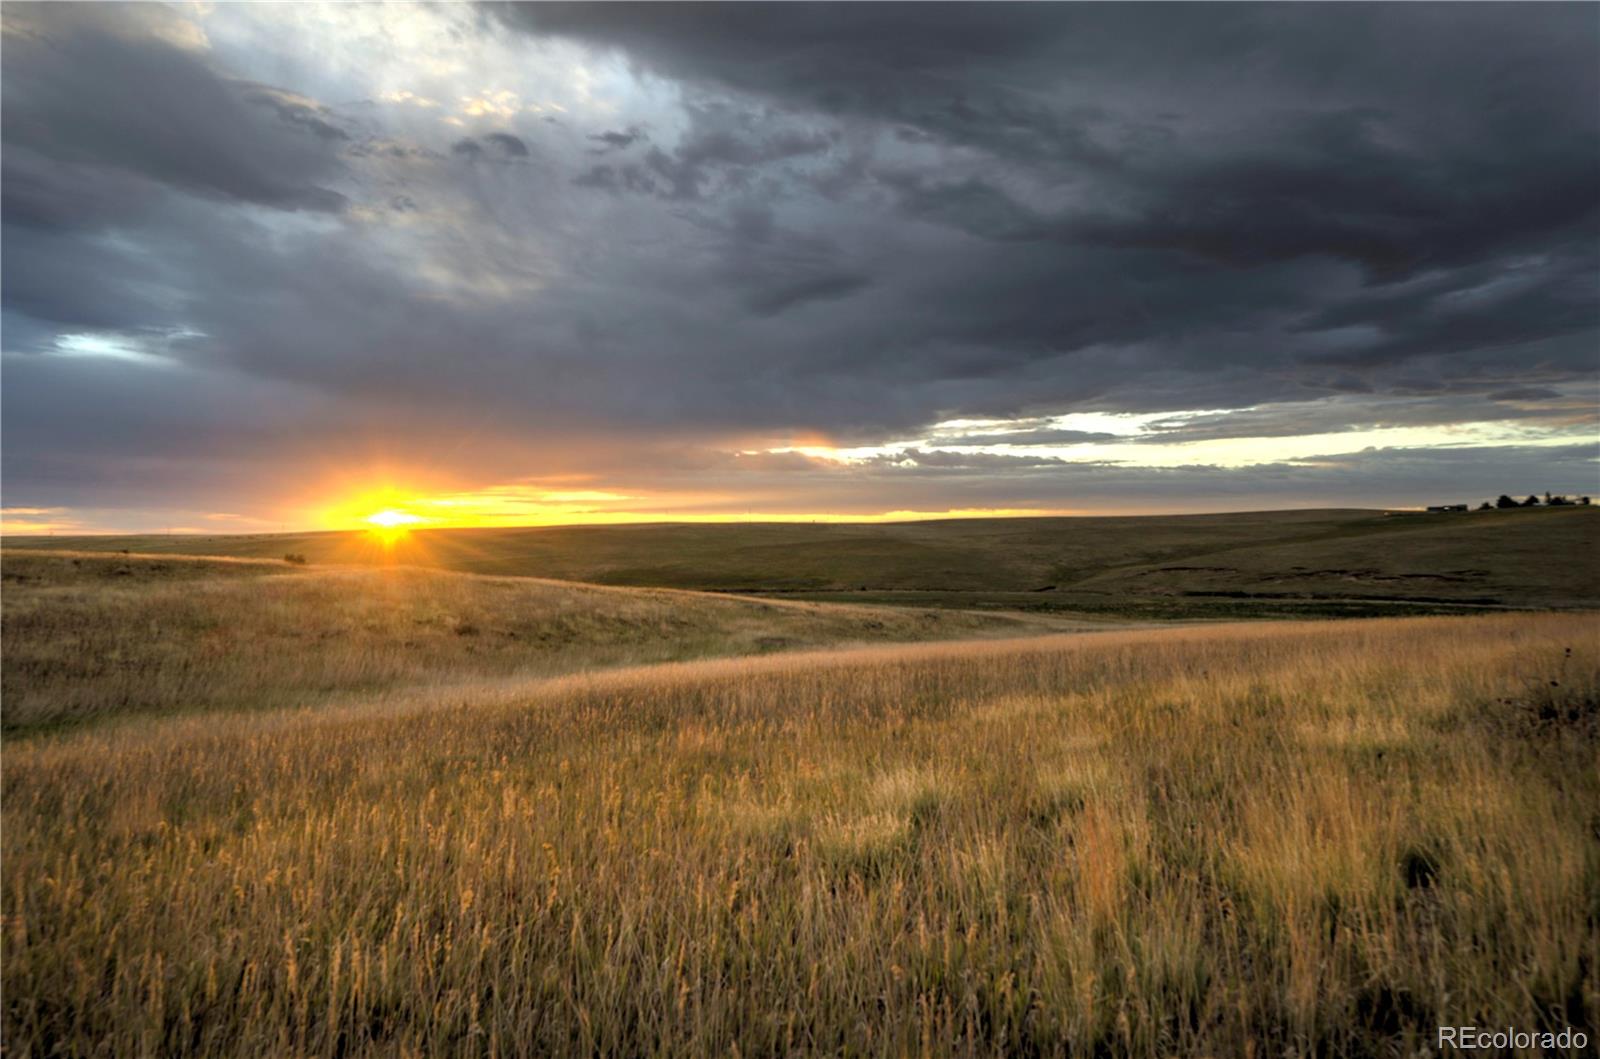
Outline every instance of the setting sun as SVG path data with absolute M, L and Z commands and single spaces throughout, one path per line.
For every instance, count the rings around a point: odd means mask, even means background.
M 386 508 L 367 516 L 365 522 L 369 525 L 371 533 L 386 547 L 390 547 L 407 536 L 412 528 L 424 522 L 423 518 L 405 510 L 393 508 Z
M 366 521 L 371 525 L 385 529 L 397 529 L 416 525 L 423 521 L 420 517 L 402 510 L 386 509 L 367 516 Z

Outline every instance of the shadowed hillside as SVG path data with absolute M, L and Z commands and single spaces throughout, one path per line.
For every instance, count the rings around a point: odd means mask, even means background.
M 313 563 L 409 563 L 483 574 L 524 575 L 601 583 L 773 594 L 789 592 L 860 601 L 1118 612 L 1164 616 L 1228 616 L 1242 613 L 1385 612 L 1403 606 L 1442 609 L 1471 606 L 1547 607 L 1600 605 L 1600 508 L 1562 508 L 1424 515 L 1348 510 L 1321 510 L 1185 516 L 983 519 L 880 524 L 740 524 L 430 530 L 416 532 L 389 550 L 364 532 L 200 537 L 12 538 L 7 545 L 158 552 L 174 551 L 278 559 L 287 553 L 303 554 Z
M 1220 550 L 1192 559 L 1150 563 L 1100 573 L 1075 584 L 1076 589 L 1120 595 L 1156 594 L 1248 598 L 1371 598 L 1550 608 L 1600 605 L 1600 510 L 1574 508 L 1541 511 L 1489 512 L 1391 518 L 1380 536 L 1330 535 L 1320 538 Z

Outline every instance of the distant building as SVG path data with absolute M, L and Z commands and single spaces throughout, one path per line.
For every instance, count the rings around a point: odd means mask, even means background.
M 1429 513 L 1462 512 L 1469 510 L 1469 505 L 1465 504 L 1450 504 L 1448 505 L 1440 505 L 1428 506 L 1425 510 Z

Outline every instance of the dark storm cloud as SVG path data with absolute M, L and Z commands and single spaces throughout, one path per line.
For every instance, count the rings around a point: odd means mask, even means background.
M 646 194 L 655 194 L 657 185 L 639 165 L 616 166 L 609 164 L 597 164 L 575 177 L 573 182 L 576 186 L 609 191 L 614 193 L 625 191 Z
M 1061 39 L 1061 19 L 1054 13 L 1018 4 L 987 12 L 978 5 L 926 5 L 898 10 L 884 4 L 808 4 L 721 10 L 714 4 L 648 5 L 552 5 L 493 5 L 488 9 L 506 22 L 538 33 L 567 35 L 592 43 L 619 47 L 640 62 L 670 76 L 698 79 L 741 92 L 757 93 L 824 114 L 855 114 L 895 121 L 914 131 L 931 124 L 977 142 L 1021 142 L 1051 124 L 1049 110 L 1027 102 L 1023 94 L 994 75 L 1038 77 L 1053 60 L 1047 43 Z M 1056 153 L 1058 141 L 1074 139 L 1074 133 L 1054 131 L 1046 144 L 1031 147 Z
M 529 150 L 525 142 L 517 136 L 502 132 L 495 132 L 485 135 L 484 140 L 501 150 L 506 156 L 524 158 L 529 155 Z
M 452 144 L 451 150 L 454 155 L 474 160 L 485 158 L 504 160 L 527 159 L 530 154 L 528 146 L 520 137 L 505 132 L 493 132 L 476 139 L 470 137 L 461 139 Z
M 554 5 L 493 8 L 510 25 L 616 48 L 647 69 L 713 90 L 745 94 L 791 114 L 880 123 L 915 143 L 984 153 L 960 175 L 920 160 L 883 160 L 860 169 L 859 181 L 888 196 L 906 217 L 951 228 L 989 244 L 1019 244 L 984 273 L 1006 289 L 1009 312 L 984 313 L 991 299 L 973 299 L 971 324 L 949 321 L 980 341 L 1052 351 L 1159 338 L 1165 328 L 1281 333 L 1261 360 L 1335 359 L 1371 369 L 1422 356 L 1594 330 L 1600 174 L 1596 21 L 1584 5 L 1338 5 L 791 5 L 730 9 L 715 5 Z M 1347 264 L 1359 271 L 1355 289 L 1284 289 L 1261 271 L 1308 259 Z M 1056 304 L 1087 260 L 1130 294 L 1066 317 Z M 1223 299 L 1223 320 L 1150 294 L 1169 280 L 1190 287 L 1196 269 Z M 1470 292 L 1508 269 L 1526 273 L 1518 293 L 1475 303 Z M 1377 332 L 1333 351 L 1305 338 L 1341 325 Z M 1060 271 L 1070 283 L 1028 294 L 1046 269 Z M 698 181 L 682 174 L 668 184 L 682 198 Z M 1421 277 L 1426 291 L 1384 290 Z M 1031 185 L 1033 203 L 1004 183 Z
M 706 221 L 703 226 L 722 258 L 718 274 L 723 285 L 740 293 L 743 308 L 758 317 L 774 317 L 811 302 L 835 302 L 867 289 L 872 278 L 847 261 L 845 250 L 832 238 L 783 228 L 769 208 L 751 206 L 734 209 L 726 220 Z
M 811 277 L 752 291 L 745 303 L 755 312 L 764 316 L 777 315 L 804 303 L 816 301 L 830 301 L 846 297 L 866 287 L 870 280 L 862 276 L 846 273 L 836 273 Z
M 153 258 L 125 240 L 107 241 L 106 232 L 144 225 L 189 223 L 170 209 L 172 194 L 188 194 L 214 202 L 257 205 L 285 211 L 333 212 L 344 208 L 346 197 L 328 186 L 343 170 L 336 150 L 347 137 L 326 108 L 293 93 L 225 76 L 171 33 L 183 24 L 158 7 L 20 3 L 4 9 L 3 138 L 4 302 L 8 311 L 7 350 L 37 348 L 41 341 L 19 346 L 17 334 L 34 334 L 29 319 L 76 329 L 162 328 L 173 325 L 173 299 L 160 289 L 167 278 L 183 286 L 182 264 Z
M 589 135 L 588 139 L 599 144 L 601 146 L 590 149 L 590 153 L 601 154 L 630 147 L 634 144 L 648 139 L 648 134 L 641 128 L 634 126 L 624 131 L 611 130 Z
M 337 210 L 345 198 L 324 183 L 337 176 L 338 165 L 332 144 L 346 137 L 321 108 L 288 92 L 226 78 L 190 50 L 148 31 L 165 17 L 160 8 L 18 3 L 5 7 L 6 57 L 3 69 L 6 222 L 60 223 L 72 214 L 72 194 L 90 184 L 89 196 L 102 215 L 120 180 L 132 182 L 135 197 L 145 181 L 211 196 L 287 209 Z M 137 206 L 133 196 L 120 209 Z
M 337 450 L 340 436 L 406 422 L 420 455 L 514 477 L 527 451 L 576 474 L 614 448 L 642 465 L 668 451 L 710 477 L 729 467 L 706 455 L 817 431 L 841 444 L 917 438 L 939 419 L 1230 409 L 1233 415 L 1159 425 L 1155 441 L 1515 419 L 1532 426 L 1585 422 L 1600 326 L 1600 22 L 1587 5 L 546 5 L 491 8 L 476 28 L 438 36 L 440 54 L 489 33 L 529 70 L 476 68 L 462 92 L 507 91 L 470 110 L 462 93 L 388 104 L 390 83 L 337 92 L 306 70 L 353 67 L 349 55 L 240 57 L 186 38 L 184 17 L 146 6 L 7 4 L 3 104 L 7 398 L 21 408 L 6 421 L 8 483 L 66 480 L 65 452 L 148 483 L 137 454 L 226 429 L 205 411 L 271 395 L 240 432 L 267 449 L 291 435 Z M 922 443 L 916 463 L 871 472 L 940 479 L 952 502 L 1065 502 L 1091 470 L 1033 457 L 959 459 L 937 445 L 1092 444 L 1106 437 L 1035 424 L 1021 433 L 984 429 Z M 583 46 L 586 79 L 612 55 L 640 74 L 630 85 L 585 80 L 598 104 L 553 118 L 516 79 L 556 62 L 548 44 Z M 63 361 L 61 341 L 159 345 L 168 363 Z M 1173 488 L 1170 475 L 1098 468 L 1132 490 Z M 1311 468 L 1283 466 L 1254 480 L 1262 493 Z M 191 394 L 161 413 L 158 393 Z M 944 506 L 908 491 L 904 506 Z
M 1558 392 L 1544 387 L 1513 387 L 1502 390 L 1495 391 L 1487 395 L 1491 400 L 1502 401 L 1540 401 L 1552 399 L 1560 396 Z
M 594 165 L 576 179 L 582 185 L 637 191 L 672 200 L 698 200 L 710 193 L 749 188 L 750 173 L 768 164 L 826 151 L 835 140 L 827 132 L 780 122 L 775 126 L 761 113 L 724 104 L 706 104 L 689 107 L 690 128 L 673 150 L 651 147 L 640 160 L 625 167 L 622 183 L 597 174 L 615 172 L 611 164 Z M 588 137 L 608 144 L 610 149 L 621 149 L 645 138 L 639 131 L 622 134 L 610 132 Z
M 264 106 L 274 112 L 280 120 L 288 124 L 301 126 L 314 135 L 327 141 L 347 141 L 352 137 L 337 124 L 330 109 L 312 100 L 266 85 L 243 85 L 241 89 L 242 97 L 249 102 Z

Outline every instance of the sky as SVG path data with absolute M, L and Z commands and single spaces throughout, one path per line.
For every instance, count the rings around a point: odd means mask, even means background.
M 600 5 L 32 4 L 5 2 L 3 21 L 0 488 L 6 532 L 141 531 L 234 532 L 351 526 L 382 510 L 433 525 L 719 519 L 843 519 L 1416 506 L 1536 492 L 1600 493 L 1600 6 L 1592 4 L 963 4 Z

